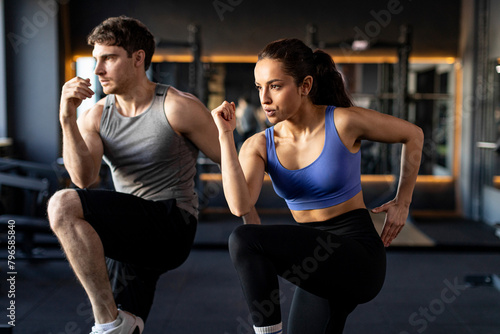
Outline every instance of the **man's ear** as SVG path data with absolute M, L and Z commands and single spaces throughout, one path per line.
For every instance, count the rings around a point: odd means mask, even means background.
M 143 50 L 139 50 L 135 52 L 134 52 L 132 56 L 134 61 L 134 65 L 137 67 L 144 66 L 145 56 L 145 51 Z

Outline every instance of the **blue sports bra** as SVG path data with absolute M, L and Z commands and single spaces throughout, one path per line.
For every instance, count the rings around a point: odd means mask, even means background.
M 334 106 L 328 106 L 325 113 L 325 141 L 323 149 L 319 157 L 312 164 L 297 170 L 290 170 L 283 167 L 279 161 L 276 153 L 274 139 L 274 126 L 265 130 L 267 151 L 267 171 L 272 181 L 274 189 L 279 196 L 285 199 L 289 209 L 299 211 L 326 208 L 345 202 L 361 191 L 360 168 L 361 152 L 352 153 L 345 147 L 338 134 L 334 121 Z

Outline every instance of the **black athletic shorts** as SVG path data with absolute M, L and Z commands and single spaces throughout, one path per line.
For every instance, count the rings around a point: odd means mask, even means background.
M 175 199 L 160 201 L 147 200 L 128 194 L 107 190 L 98 190 L 76 189 L 82 204 L 85 220 L 91 224 L 101 239 L 106 257 L 136 266 L 161 272 L 165 272 L 181 265 L 186 259 L 190 252 L 196 231 L 197 219 L 186 211 L 177 207 Z

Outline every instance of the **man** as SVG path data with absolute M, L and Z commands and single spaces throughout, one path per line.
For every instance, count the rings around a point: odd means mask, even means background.
M 93 46 L 93 56 L 96 60 L 95 72 L 107 96 L 77 118 L 76 109 L 85 99 L 93 95 L 89 80 L 77 77 L 69 81 L 63 86 L 60 105 L 60 120 L 63 136 L 63 160 L 72 180 L 79 189 L 66 189 L 55 193 L 48 204 L 48 214 L 51 226 L 58 238 L 75 273 L 89 297 L 96 323 L 91 332 L 96 334 L 141 333 L 152 304 L 157 281 L 160 275 L 181 265 L 189 254 L 196 228 L 198 203 L 194 187 L 198 149 L 214 161 L 220 164 L 220 151 L 217 131 L 211 115 L 201 102 L 191 95 L 167 86 L 153 83 L 145 76 L 155 49 L 154 38 L 147 28 L 137 20 L 123 16 L 107 19 L 96 27 L 88 37 L 88 43 Z M 110 165 L 116 191 L 85 189 L 96 183 L 102 158 Z

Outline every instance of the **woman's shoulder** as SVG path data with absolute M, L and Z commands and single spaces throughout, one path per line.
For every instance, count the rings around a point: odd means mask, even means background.
M 266 147 L 266 132 L 267 131 L 263 130 L 251 136 L 244 142 L 244 146 L 247 146 L 251 148 L 258 149 L 261 147 Z
M 336 107 L 334 114 L 334 124 L 341 139 L 347 147 L 349 147 L 349 143 L 357 141 L 361 132 L 368 126 L 375 121 L 371 115 L 371 110 L 365 108 L 354 106 L 350 107 Z
M 253 135 L 247 139 L 241 147 L 240 154 L 249 155 L 256 155 L 260 156 L 264 158 L 267 156 L 266 151 L 266 138 L 265 129 Z
M 334 116 L 336 125 L 340 125 L 340 123 L 351 125 L 355 122 L 369 115 L 373 110 L 368 109 L 356 106 L 351 106 L 349 107 L 336 107 L 334 110 Z

